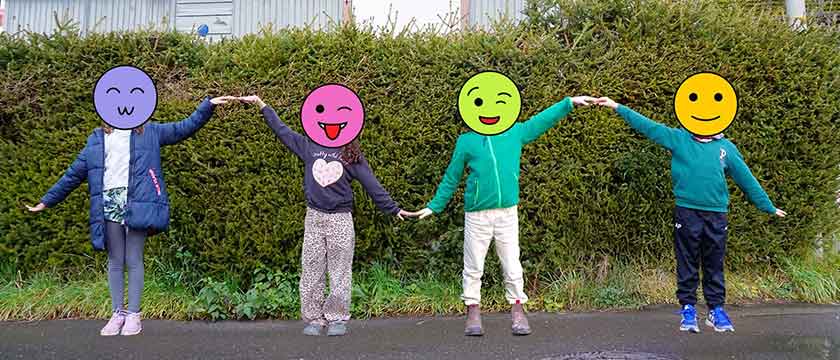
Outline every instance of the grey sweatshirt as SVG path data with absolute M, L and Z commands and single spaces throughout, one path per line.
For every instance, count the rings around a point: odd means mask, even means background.
M 353 207 L 353 194 L 351 183 L 353 179 L 358 180 L 380 210 L 389 214 L 395 214 L 399 212 L 399 206 L 382 187 L 372 172 L 366 159 L 360 155 L 358 162 L 351 164 L 345 163 L 341 158 L 341 149 L 323 147 L 312 141 L 307 137 L 292 130 L 280 120 L 275 111 L 269 106 L 265 106 L 262 110 L 265 121 L 277 136 L 281 142 L 304 162 L 304 191 L 308 206 L 322 212 L 331 213 L 351 212 Z

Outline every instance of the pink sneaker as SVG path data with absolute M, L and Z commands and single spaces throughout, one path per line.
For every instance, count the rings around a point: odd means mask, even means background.
M 121 329 L 126 320 L 126 316 L 120 311 L 115 311 L 112 315 L 110 319 L 105 326 L 101 329 L 100 334 L 102 336 L 112 336 L 120 334 Z
M 121 335 L 126 336 L 136 335 L 140 333 L 142 329 L 140 317 L 140 313 L 127 313 L 124 326 L 122 328 Z

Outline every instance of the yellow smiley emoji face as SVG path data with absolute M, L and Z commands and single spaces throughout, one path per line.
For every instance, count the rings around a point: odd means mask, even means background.
M 675 94 L 674 105 L 675 114 L 682 126 L 691 133 L 700 136 L 711 136 L 721 133 L 731 125 L 737 112 L 738 102 L 737 96 L 734 88 L 726 79 L 717 74 L 709 72 L 702 72 L 693 75 L 684 80 Z

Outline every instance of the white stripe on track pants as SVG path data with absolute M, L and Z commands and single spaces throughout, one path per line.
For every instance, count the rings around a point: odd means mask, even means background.
M 524 303 L 528 300 L 524 290 L 523 270 L 519 259 L 520 253 L 518 227 L 518 210 L 516 206 L 506 208 L 492 209 L 465 213 L 463 289 L 462 299 L 466 305 L 480 304 L 481 278 L 483 274 L 485 260 L 491 241 L 495 239 L 495 248 L 503 269 L 505 282 L 505 296 L 510 305 L 517 302 Z

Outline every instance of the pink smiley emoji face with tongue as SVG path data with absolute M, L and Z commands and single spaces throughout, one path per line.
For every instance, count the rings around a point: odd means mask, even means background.
M 359 135 L 364 125 L 364 110 L 362 102 L 356 93 L 344 85 L 336 84 L 325 84 L 311 91 L 304 101 L 301 110 L 301 122 L 307 136 L 316 143 L 324 147 L 335 148 L 341 147 L 355 140 Z

